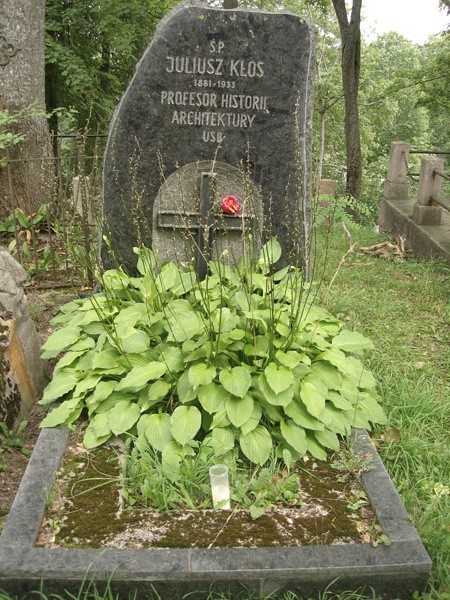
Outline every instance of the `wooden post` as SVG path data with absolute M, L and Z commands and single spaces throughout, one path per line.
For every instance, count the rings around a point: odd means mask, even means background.
M 442 211 L 440 206 L 432 204 L 434 199 L 440 199 L 442 192 L 442 177 L 435 174 L 435 170 L 443 171 L 444 167 L 444 163 L 441 159 L 434 157 L 422 157 L 419 185 L 416 202 L 414 206 L 413 215 L 414 222 L 418 225 L 426 225 L 437 226 L 441 224 L 441 217 Z

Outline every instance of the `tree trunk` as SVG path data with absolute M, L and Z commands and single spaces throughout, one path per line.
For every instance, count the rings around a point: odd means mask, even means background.
M 361 11 L 362 0 L 353 0 L 350 22 L 348 18 L 345 0 L 333 0 L 333 5 L 337 16 L 341 34 L 342 50 L 342 75 L 345 111 L 345 133 L 347 160 L 347 168 L 346 191 L 347 195 L 359 200 L 361 195 L 361 180 L 362 174 L 358 98 L 358 93 L 360 70 L 361 32 L 360 34 Z
M 45 0 L 2 0 L 0 11 L 0 108 L 12 116 L 26 109 L 27 116 L 20 116 L 17 123 L 7 128 L 13 133 L 25 135 L 24 140 L 6 149 L 7 165 L 0 169 L 0 216 L 4 217 L 18 206 L 27 214 L 35 212 L 41 204 L 45 202 L 52 184 L 50 173 L 50 147 L 47 121 L 44 115 L 45 109 L 44 25 L 45 15 Z M 28 109 L 32 104 L 35 108 L 32 112 Z

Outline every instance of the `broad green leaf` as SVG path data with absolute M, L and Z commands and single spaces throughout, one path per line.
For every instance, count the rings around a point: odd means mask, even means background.
M 346 352 L 359 354 L 365 350 L 372 350 L 374 346 L 372 341 L 360 333 L 358 332 L 346 330 L 342 330 L 338 335 L 333 338 L 332 342 L 332 346 Z
M 334 407 L 331 403 L 327 402 L 323 411 L 321 414 L 321 420 L 329 429 L 341 435 L 348 435 L 350 434 L 353 422 L 354 411 L 343 411 Z
M 227 333 L 227 337 L 232 340 L 237 341 L 244 339 L 246 335 L 246 332 L 242 329 L 241 329 L 236 328 Z
M 167 444 L 173 440 L 173 437 L 171 433 L 171 419 L 169 414 L 162 413 L 158 414 L 146 414 L 142 415 L 138 422 L 137 427 L 138 434 L 140 435 L 144 434 L 151 445 L 157 450 L 162 452 Z
M 146 247 L 134 247 L 133 252 L 138 255 L 137 268 L 138 272 L 143 275 L 150 271 L 151 272 L 156 268 L 157 262 L 153 251 Z
M 117 349 L 109 345 L 107 345 L 104 349 L 99 352 L 96 352 L 93 358 L 92 365 L 92 370 L 104 370 L 108 371 L 114 365 L 116 365 L 117 361 L 120 356 L 120 354 Z
M 95 410 L 95 413 L 108 412 L 118 403 L 124 401 L 135 401 L 136 393 L 133 393 L 125 391 L 121 391 L 117 392 L 114 390 L 107 398 L 98 404 Z
M 310 368 L 313 374 L 317 375 L 324 384 L 328 389 L 339 390 L 342 385 L 342 377 L 338 369 L 333 365 L 329 362 L 321 360 L 313 362 Z
M 276 359 L 278 360 L 280 364 L 290 369 L 293 369 L 298 366 L 301 360 L 301 354 L 295 351 L 290 351 L 286 352 L 278 350 L 275 355 Z
M 292 333 L 292 332 L 291 328 L 287 325 L 280 322 L 277 322 L 275 328 L 277 333 L 284 338 L 289 338 L 289 337 Z
M 144 298 L 151 303 L 154 299 L 159 297 L 159 293 L 157 288 L 155 284 L 155 276 L 153 272 L 147 272 L 141 280 L 141 282 Z
M 253 398 L 248 393 L 242 398 L 237 398 L 233 396 L 228 397 L 225 403 L 225 406 L 228 418 L 233 425 L 238 428 L 245 424 L 250 418 L 253 412 L 254 402 Z
M 340 390 L 340 394 L 345 398 L 353 405 L 357 402 L 360 396 L 361 392 L 357 386 L 357 381 L 354 380 L 354 378 L 347 376 L 343 376 L 342 386 Z
M 91 394 L 85 398 L 85 403 L 90 415 L 96 410 L 100 403 L 107 399 L 115 389 L 117 382 L 113 380 L 107 380 L 105 381 L 100 381 Z
M 213 382 L 208 385 L 199 387 L 198 396 L 199 402 L 208 414 L 213 414 L 219 410 L 224 409 L 226 400 L 229 396 L 229 394 L 222 386 Z
M 89 335 L 90 336 L 99 336 L 105 333 L 106 326 L 105 323 L 99 322 L 93 322 L 88 324 L 83 327 L 83 331 Z
M 251 322 L 253 321 L 257 324 L 261 325 L 261 328 L 258 329 L 259 333 L 266 335 L 268 330 L 268 326 L 266 320 L 266 315 L 263 311 L 259 310 L 251 310 L 249 311 L 244 311 L 245 318 Z M 262 332 L 261 330 L 262 327 Z
M 327 460 L 327 453 L 320 444 L 316 441 L 315 436 L 317 432 L 313 432 L 315 433 L 307 436 L 307 442 L 308 452 L 314 457 L 319 460 Z
M 210 426 L 213 431 L 216 428 L 228 427 L 230 424 L 225 408 L 218 410 L 214 415 Z
M 373 375 L 369 370 L 365 369 L 363 369 L 362 373 L 358 381 L 358 386 L 363 389 L 371 389 L 376 388 L 377 384 L 376 380 Z
M 280 430 L 283 437 L 286 442 L 290 446 L 295 450 L 303 457 L 307 452 L 307 444 L 305 430 L 294 422 L 292 419 L 287 421 L 283 420 L 280 423 Z
M 136 403 L 125 400 L 115 404 L 108 413 L 108 423 L 111 430 L 115 435 L 119 435 L 123 433 L 129 432 L 139 419 L 141 415 L 140 408 Z
M 178 271 L 177 275 L 174 283 L 170 290 L 171 293 L 176 296 L 181 296 L 186 294 L 192 289 L 195 284 L 196 280 L 196 276 L 194 272 L 184 272 Z
M 178 406 L 173 412 L 171 418 L 171 432 L 173 437 L 179 444 L 183 445 L 194 439 L 201 426 L 201 412 L 194 406 Z
M 139 353 L 140 354 L 132 353 L 128 353 L 125 355 L 122 354 L 118 361 L 119 364 L 126 367 L 126 372 L 128 372 L 131 368 L 136 367 L 143 367 L 150 363 L 159 357 L 149 350 L 147 352 Z
M 138 391 L 150 381 L 157 379 L 166 373 L 167 367 L 165 364 L 158 361 L 154 361 L 142 367 L 134 367 L 118 384 L 115 391 L 125 390 Z
M 319 418 L 322 411 L 325 405 L 325 400 L 328 390 L 315 375 L 309 375 L 300 381 L 300 396 L 303 403 L 306 407 L 309 413 L 314 417 Z
M 96 346 L 96 342 L 92 338 L 85 336 L 84 336 L 80 338 L 71 346 L 70 351 L 73 352 L 84 352 L 91 349 L 95 346 Z
M 166 327 L 168 334 L 168 341 L 184 342 L 184 341 L 195 337 L 203 333 L 205 328 L 200 316 L 188 301 L 183 299 L 175 299 L 167 305 L 166 316 Z
M 213 441 L 212 447 L 214 447 L 216 456 L 219 456 L 233 449 L 235 442 L 235 437 L 232 428 L 228 427 L 221 428 L 217 427 L 212 430 L 211 437 Z
M 40 427 L 55 427 L 59 425 L 72 423 L 79 415 L 82 410 L 78 411 L 78 409 L 82 409 L 82 403 L 80 398 L 73 398 L 62 403 L 51 411 L 43 420 L 40 425 Z M 76 416 L 72 417 L 76 412 Z
M 89 423 L 84 434 L 83 441 L 84 448 L 90 449 L 98 446 L 105 442 L 111 436 L 112 432 L 108 420 L 108 413 L 99 413 L 94 416 Z
M 180 466 L 181 460 L 183 456 L 183 451 L 181 446 L 174 440 L 167 444 L 164 448 L 162 452 L 162 467 L 165 474 L 169 480 L 174 481 L 178 480 L 180 476 Z
M 180 377 L 177 384 L 177 394 L 180 402 L 185 403 L 190 401 L 196 398 L 197 394 L 197 390 L 190 384 L 188 372 L 184 372 Z
M 357 405 L 357 409 L 362 411 L 372 423 L 385 424 L 386 422 L 386 415 L 384 411 L 380 405 L 375 398 L 371 395 L 367 393 L 362 393 Z
M 179 268 L 174 262 L 168 262 L 164 264 L 155 280 L 155 284 L 159 292 L 164 292 L 171 289 L 175 284 L 178 278 L 179 274 Z
M 212 311 L 211 311 L 210 315 L 212 330 L 217 333 L 219 332 L 224 333 L 229 332 L 235 328 L 239 321 L 239 319 L 236 315 L 232 314 L 228 307 L 219 307 Z
M 345 375 L 349 378 L 354 381 L 359 388 L 372 389 L 376 387 L 376 381 L 371 372 L 364 368 L 363 363 L 357 358 L 353 356 L 348 356 L 345 364 L 342 370 Z
M 324 430 L 315 432 L 315 438 L 320 444 L 326 448 L 336 451 L 338 451 L 340 447 L 340 443 L 338 438 L 336 434 L 329 430 L 325 429 Z
M 267 268 L 276 263 L 281 257 L 282 251 L 281 246 L 276 237 L 272 237 L 267 243 L 262 246 L 258 263 L 261 266 Z
M 216 370 L 214 366 L 209 367 L 203 363 L 197 363 L 189 367 L 188 374 L 190 384 L 195 388 L 197 388 L 200 386 L 206 386 L 212 382 L 216 374 Z
M 160 357 L 160 361 L 165 363 L 169 372 L 173 373 L 177 373 L 183 370 L 184 366 L 184 360 L 182 351 L 180 350 L 178 346 L 167 346 L 162 349 Z
M 101 380 L 101 376 L 93 374 L 87 370 L 86 375 L 83 379 L 78 382 L 73 392 L 73 396 L 76 397 L 83 398 L 87 392 L 95 388 Z
M 57 371 L 62 370 L 66 367 L 71 367 L 71 370 L 76 369 L 77 365 L 77 362 L 84 353 L 86 351 L 78 352 L 67 351 L 59 360 L 55 368 L 54 375 Z
M 64 327 L 53 332 L 44 344 L 42 358 L 47 359 L 56 357 L 61 352 L 62 352 L 77 342 L 81 335 L 80 330 L 81 329 Z
M 321 360 L 330 362 L 330 363 L 338 368 L 342 372 L 344 371 L 346 364 L 346 356 L 344 352 L 337 348 L 333 347 L 326 350 L 317 356 L 317 360 Z
M 267 366 L 264 371 L 266 378 L 266 380 L 271 389 L 276 393 L 274 394 L 279 394 L 284 391 L 288 389 L 293 383 L 293 374 L 291 370 L 286 367 L 282 366 L 278 367 L 275 363 L 271 362 Z
M 334 391 L 329 391 L 327 395 L 327 399 L 333 404 L 335 408 L 345 411 L 352 409 L 352 404 L 344 397 L 338 392 Z
M 45 389 L 40 404 L 47 405 L 60 398 L 73 389 L 77 383 L 78 379 L 74 373 L 63 371 L 58 371 L 54 376 L 52 380 Z
M 219 379 L 224 388 L 230 393 L 241 398 L 246 394 L 251 385 L 251 375 L 245 368 L 238 366 L 230 370 L 222 369 L 219 374 Z
M 170 383 L 161 380 L 157 380 L 149 386 L 147 394 L 147 398 L 149 402 L 153 403 L 161 400 L 166 397 L 172 386 Z
M 120 340 L 122 349 L 126 353 L 140 353 L 144 352 L 148 350 L 150 346 L 150 340 L 148 336 L 144 331 L 132 328 L 129 328 L 124 336 Z
M 139 324 L 148 320 L 148 308 L 144 302 L 134 302 L 132 305 L 121 308 L 120 312 L 115 317 L 114 321 L 116 325 L 116 331 L 119 336 L 129 328 L 131 327 L 135 328 Z
M 90 373 L 92 368 L 92 363 L 96 353 L 95 350 L 90 350 L 82 355 L 76 364 L 74 365 L 76 370 L 79 374 L 80 379 L 85 377 L 86 373 Z
M 259 425 L 250 432 L 240 437 L 239 441 L 241 449 L 244 454 L 251 462 L 262 465 L 267 461 L 271 454 L 272 450 L 272 439 L 270 434 L 264 426 Z
M 286 406 L 292 401 L 294 394 L 294 389 L 293 385 L 278 394 L 275 393 L 269 385 L 266 378 L 265 374 L 261 373 L 258 379 L 258 386 L 264 397 L 267 402 L 275 406 Z
M 255 429 L 259 423 L 262 415 L 262 410 L 260 404 L 256 402 L 254 402 L 253 410 L 249 420 L 246 421 L 244 425 L 241 426 L 241 433 L 244 435 Z
M 267 357 L 269 352 L 269 341 L 267 337 L 261 335 L 257 335 L 250 343 L 246 343 L 244 349 L 245 355 L 250 357 L 254 356 L 263 357 Z
M 233 298 L 233 305 L 235 305 L 243 311 L 250 311 L 252 308 L 251 296 L 247 293 L 241 290 L 237 291 Z
M 273 423 L 280 422 L 283 417 L 281 406 L 274 405 L 268 402 L 266 398 L 262 392 L 254 393 L 254 395 L 263 410 L 264 417 L 268 419 Z M 270 388 L 266 387 L 271 391 Z
M 353 411 L 349 411 L 353 416 L 352 423 L 352 427 L 370 430 L 370 423 L 368 418 L 364 410 L 357 406 Z
M 300 402 L 294 400 L 288 405 L 284 409 L 284 411 L 295 423 L 303 428 L 311 430 L 324 430 L 324 424 L 320 421 L 312 416 Z

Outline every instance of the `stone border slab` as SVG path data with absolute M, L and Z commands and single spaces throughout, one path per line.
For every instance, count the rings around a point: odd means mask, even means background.
M 388 546 L 373 547 L 365 544 L 351 544 L 298 547 L 209 549 L 98 549 L 36 548 L 35 541 L 45 509 L 46 498 L 63 455 L 69 432 L 66 428 L 42 430 L 0 539 L 0 590 L 21 595 L 34 590 L 60 594 L 65 590 L 76 594 L 80 588 L 87 589 L 92 581 L 100 591 L 109 583 L 113 592 L 123 598 L 156 598 L 176 600 L 189 593 L 189 599 L 206 598 L 210 591 L 228 593 L 232 599 L 245 599 L 251 594 L 262 597 L 272 594 L 282 596 L 286 590 L 310 598 L 326 590 L 337 591 L 371 589 L 384 598 L 411 598 L 414 591 L 425 589 L 431 567 L 431 561 L 366 431 L 357 430 L 353 437 L 353 445 L 360 453 L 372 455 L 372 468 L 363 475 L 363 485 L 381 526 L 392 543 Z

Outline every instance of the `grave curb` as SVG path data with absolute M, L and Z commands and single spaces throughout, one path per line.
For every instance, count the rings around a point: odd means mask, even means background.
M 45 509 L 46 498 L 63 455 L 69 432 L 66 427 L 42 430 L 0 538 L 0 589 L 9 593 L 22 594 L 35 590 L 51 593 L 61 593 L 63 589 L 76 594 L 82 585 L 85 590 L 93 580 L 100 591 L 109 581 L 113 591 L 123 599 L 136 592 L 136 598 L 150 598 L 153 591 L 156 598 L 177 599 L 190 592 L 189 598 L 205 598 L 208 591 L 230 593 L 232 598 L 246 598 L 247 592 L 264 597 L 276 591 L 281 595 L 288 590 L 310 598 L 328 589 L 334 592 L 370 588 L 385 598 L 411 598 L 412 594 L 425 588 L 432 563 L 367 433 L 363 430 L 354 431 L 352 444 L 359 453 L 372 455 L 372 468 L 363 474 L 363 485 L 385 533 L 391 540 L 390 546 L 377 546 L 350 544 L 319 546 L 272 548 L 167 549 L 96 549 L 36 548 L 34 544 Z

